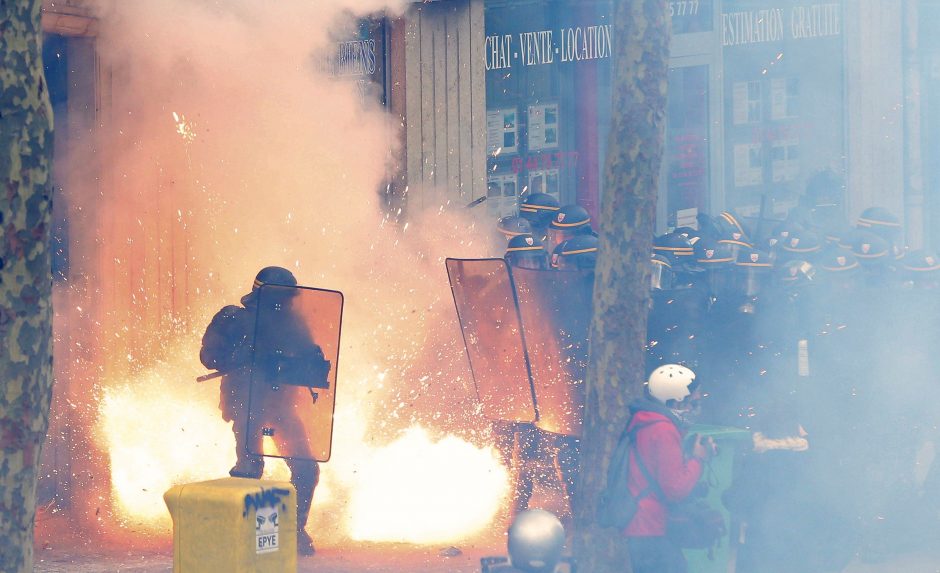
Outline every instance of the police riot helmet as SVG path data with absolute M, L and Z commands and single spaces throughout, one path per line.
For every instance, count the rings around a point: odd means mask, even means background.
M 509 239 L 505 256 L 506 261 L 510 266 L 531 269 L 548 269 L 548 255 L 539 239 L 530 234 L 520 234 Z
M 822 251 L 817 257 L 815 267 L 817 271 L 816 277 L 820 283 L 831 289 L 835 288 L 844 290 L 852 287 L 861 268 L 857 259 L 851 252 L 834 246 L 830 246 Z
M 735 262 L 735 269 L 738 279 L 739 289 L 743 289 L 743 294 L 748 297 L 757 297 L 773 268 L 773 262 L 771 257 L 768 253 L 749 247 L 739 249 Z M 741 309 L 752 313 L 753 308 Z
M 589 214 L 583 207 L 573 204 L 563 206 L 555 213 L 553 218 L 549 224 L 549 228 L 564 230 L 580 229 L 584 232 L 590 228 L 590 223 L 591 219 Z
M 653 250 L 654 254 L 660 255 L 668 259 L 673 269 L 678 271 L 686 266 L 687 262 L 691 261 L 693 257 L 693 248 L 687 236 L 677 230 L 675 231 L 654 237 L 653 244 Z
M 695 243 L 693 248 L 695 263 L 701 267 L 706 268 L 711 268 L 728 267 L 734 263 L 735 258 L 729 245 L 709 238 L 702 238 Z
M 753 247 L 748 237 L 739 231 L 728 228 L 722 228 L 722 233 L 717 242 L 724 245 L 727 245 L 733 257 L 737 258 L 739 252 L 743 249 L 749 249 Z
M 578 235 L 562 243 L 555 248 L 552 255 L 552 266 L 560 270 L 593 270 L 596 265 L 596 259 L 598 248 L 598 238 L 592 235 Z
M 532 233 L 532 227 L 530 222 L 522 217 L 513 215 L 499 218 L 497 222 L 497 229 L 508 239 L 519 235 Z
M 822 246 L 817 233 L 803 229 L 791 231 L 787 239 L 781 240 L 778 246 L 778 252 L 783 259 L 806 259 L 812 257 L 821 250 Z
M 243 297 L 241 301 L 243 305 L 249 304 L 254 302 L 256 298 L 258 290 L 265 285 L 275 285 L 292 287 L 297 285 L 297 281 L 294 275 L 288 269 L 277 266 L 269 266 L 260 270 L 254 279 L 251 292 Z
M 651 255 L 651 290 L 669 290 L 673 287 L 674 277 L 674 272 L 669 261 L 665 256 L 655 253 Z
M 744 242 L 751 243 L 746 238 L 751 235 L 749 231 L 745 226 L 742 220 L 733 210 L 721 212 L 715 219 L 715 224 L 719 232 L 722 237 L 732 237 L 737 236 L 736 240 L 745 239 Z
M 851 246 L 852 252 L 859 261 L 865 267 L 873 267 L 887 264 L 891 258 L 890 253 L 891 250 L 889 242 L 875 233 L 861 231 L 853 235 Z
M 906 255 L 901 263 L 901 271 L 905 281 L 914 286 L 936 288 L 940 279 L 940 257 L 933 253 L 923 250 L 917 250 L 911 252 Z
M 695 381 L 696 375 L 690 368 L 676 364 L 668 364 L 657 367 L 650 375 L 647 382 L 647 390 L 652 398 L 665 405 L 671 400 L 681 402 L 693 393 L 697 385 Z
M 790 220 L 778 223 L 772 230 L 766 242 L 766 248 L 772 251 L 776 251 L 782 242 L 788 241 L 791 235 L 797 234 L 803 230 L 802 226 Z
M 523 198 L 519 208 L 520 216 L 529 221 L 532 227 L 533 231 L 540 231 L 546 228 L 549 222 L 560 207 L 557 199 L 551 195 L 544 193 L 530 193 Z
M 869 207 L 862 212 L 857 221 L 857 228 L 864 230 L 869 231 L 879 236 L 890 243 L 896 243 L 900 237 L 901 227 L 900 221 L 896 216 L 886 209 L 879 207 Z
M 818 258 L 816 266 L 820 274 L 824 275 L 832 273 L 851 273 L 858 270 L 860 267 L 858 260 L 853 254 L 842 249 L 836 249 L 830 248 L 823 251 Z
M 555 212 L 553 217 L 549 223 L 547 234 L 548 238 L 549 247 L 553 249 L 563 242 L 573 237 L 584 234 L 591 234 L 592 230 L 590 224 L 591 219 L 589 213 L 582 207 L 578 205 L 565 205 Z
M 720 297 L 732 293 L 735 287 L 733 274 L 731 270 L 734 264 L 735 258 L 730 245 L 708 238 L 702 238 L 694 244 L 694 264 L 698 270 L 706 271 L 704 276 L 709 291 L 713 296 Z
M 565 543 L 565 532 L 562 523 L 553 513 L 540 509 L 528 509 L 519 513 L 513 521 L 508 530 L 508 553 L 513 567 L 527 573 L 553 573 L 560 559 Z

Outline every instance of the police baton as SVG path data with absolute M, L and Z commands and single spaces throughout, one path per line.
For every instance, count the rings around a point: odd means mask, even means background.
M 196 378 L 196 382 L 200 382 L 199 383 L 224 376 L 226 373 L 224 372 L 216 371 L 208 374 L 203 375 Z
M 483 195 L 482 197 L 478 198 L 471 202 L 466 205 L 466 208 L 469 209 L 473 208 L 487 200 L 487 196 Z

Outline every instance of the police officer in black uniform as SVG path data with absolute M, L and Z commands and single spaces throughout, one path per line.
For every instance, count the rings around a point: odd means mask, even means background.
M 249 444 L 247 432 L 254 346 L 254 336 L 258 314 L 258 291 L 264 285 L 297 286 L 297 280 L 289 270 L 273 266 L 262 269 L 255 278 L 251 292 L 241 298 L 241 305 L 226 305 L 214 316 L 203 337 L 200 359 L 204 366 L 222 373 L 220 407 L 224 421 L 233 422 L 237 460 L 235 466 L 229 472 L 231 476 L 257 479 L 263 474 L 264 461 L 262 456 L 250 452 L 260 452 L 260 444 Z M 322 349 L 311 340 L 309 333 L 299 317 L 290 313 L 278 317 L 278 340 L 269 342 L 279 355 L 317 363 L 319 374 L 324 380 L 329 370 L 329 362 L 323 358 Z M 297 494 L 297 546 L 299 554 L 312 555 L 315 551 L 311 538 L 305 530 L 314 492 L 319 476 L 319 463 L 312 459 L 286 459 Z M 278 427 L 275 439 L 290 440 L 304 430 L 301 422 L 292 411 L 268 412 L 272 419 L 261 421 Z M 274 372 L 284 366 L 266 357 L 261 362 L 255 361 L 254 367 L 261 369 L 268 380 L 275 380 Z M 290 300 L 286 297 L 282 304 L 289 308 Z M 295 448 L 302 448 L 305 442 L 292 444 Z M 277 296 L 291 297 L 278 292 Z M 287 403 L 282 410 L 290 410 Z

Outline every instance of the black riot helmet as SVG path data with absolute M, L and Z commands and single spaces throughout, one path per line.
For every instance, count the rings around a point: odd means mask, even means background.
M 749 247 L 739 249 L 735 262 L 736 286 L 740 293 L 749 298 L 757 297 L 764 288 L 773 268 L 773 263 L 770 254 Z M 746 312 L 753 312 L 753 305 L 748 309 L 741 309 Z
M 693 248 L 694 252 L 694 259 L 696 264 L 707 269 L 710 268 L 727 268 L 734 263 L 735 260 L 728 245 L 708 238 L 703 238 L 696 242 Z
M 853 235 L 851 242 L 851 251 L 859 261 L 863 267 L 872 268 L 886 266 L 892 258 L 891 253 L 891 246 L 884 238 L 877 234 L 869 232 L 859 231 Z
M 733 257 L 737 258 L 739 253 L 743 249 L 751 249 L 753 246 L 748 237 L 737 229 L 729 224 L 719 225 L 720 235 L 717 242 L 728 247 Z M 719 217 L 718 221 L 725 221 Z
M 857 228 L 868 231 L 879 236 L 890 244 L 895 244 L 899 242 L 901 233 L 901 224 L 899 219 L 893 214 L 886 209 L 879 207 L 869 207 L 862 212 L 857 221 Z
M 788 220 L 779 223 L 773 228 L 766 240 L 761 243 L 761 248 L 776 257 L 782 243 L 788 241 L 791 235 L 797 234 L 803 230 L 802 226 L 792 221 Z
M 694 244 L 694 265 L 705 271 L 705 280 L 707 280 L 708 288 L 712 296 L 719 297 L 725 296 L 733 293 L 734 287 L 732 270 L 735 260 L 729 245 L 720 243 L 710 238 L 702 238 Z
M 752 242 L 748 238 L 751 234 L 739 216 L 732 210 L 730 211 L 724 211 L 715 217 L 714 221 L 719 233 L 719 237 L 731 237 L 749 244 Z
M 906 254 L 901 263 L 900 271 L 905 284 L 917 288 L 935 289 L 940 287 L 940 257 L 933 253 L 923 250 L 917 250 Z
M 782 263 L 791 260 L 811 260 L 822 248 L 818 235 L 805 229 L 801 228 L 790 232 L 788 238 L 780 241 L 777 246 L 777 260 Z
M 519 216 L 506 216 L 497 220 L 497 229 L 508 239 L 519 235 L 532 233 L 532 227 L 529 221 Z
M 277 266 L 270 266 L 262 269 L 257 273 L 253 283 L 251 292 L 243 297 L 241 301 L 243 305 L 253 304 L 256 300 L 257 296 L 257 292 L 263 285 L 275 285 L 292 287 L 297 285 L 297 281 L 294 275 L 287 269 Z
M 552 267 L 561 270 L 593 270 L 596 265 L 596 259 L 598 248 L 598 238 L 592 235 L 579 235 L 564 242 L 555 248 L 552 255 Z
M 548 248 L 553 249 L 563 242 L 576 236 L 590 234 L 593 232 L 590 225 L 591 219 L 589 213 L 582 207 L 578 205 L 567 205 L 562 207 L 555 213 L 548 226 Z
M 659 254 L 653 253 L 650 260 L 651 268 L 651 290 L 669 290 L 673 288 L 674 278 L 674 273 L 671 265 L 668 259 L 664 256 Z
M 693 247 L 687 236 L 676 231 L 668 233 L 655 237 L 653 241 L 653 253 L 665 257 L 674 271 L 684 270 L 693 259 Z
M 543 234 L 553 216 L 560 209 L 559 202 L 552 196 L 545 193 L 532 193 L 527 195 L 523 198 L 519 208 L 520 216 L 529 221 L 532 228 L 533 234 Z
M 547 269 L 549 265 L 548 255 L 539 239 L 530 234 L 521 234 L 511 238 L 508 242 L 505 258 L 508 264 L 514 267 L 540 270 Z
M 820 284 L 830 289 L 843 290 L 852 288 L 856 283 L 861 266 L 856 257 L 849 251 L 836 247 L 831 246 L 820 253 L 815 267 L 817 271 L 816 276 Z

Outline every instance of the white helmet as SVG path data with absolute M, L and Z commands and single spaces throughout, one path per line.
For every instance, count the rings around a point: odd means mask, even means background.
M 555 571 L 565 544 L 565 535 L 564 528 L 559 519 L 552 513 L 539 509 L 529 509 L 519 513 L 508 530 L 508 551 L 513 567 L 526 573 L 546 573 Z
M 652 372 L 647 383 L 650 395 L 659 402 L 665 404 L 670 400 L 682 401 L 691 394 L 690 386 L 692 386 L 696 376 L 692 370 L 683 366 L 674 364 L 668 364 L 659 367 Z

